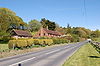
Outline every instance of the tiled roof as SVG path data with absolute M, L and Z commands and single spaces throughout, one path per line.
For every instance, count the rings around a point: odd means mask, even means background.
M 32 37 L 31 33 L 27 32 L 29 31 L 19 30 L 13 30 L 17 35 L 22 36 L 28 37 Z
M 43 30 L 50 34 L 57 35 L 63 35 L 57 31 L 48 30 L 45 28 L 43 28 Z

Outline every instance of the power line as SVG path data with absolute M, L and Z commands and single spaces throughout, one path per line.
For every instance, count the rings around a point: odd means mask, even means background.
M 84 16 L 86 17 L 87 16 L 86 7 L 86 1 L 84 0 Z
M 83 4 L 83 8 L 84 10 L 83 15 L 86 23 L 87 19 L 87 15 L 86 4 L 86 0 L 82 0 L 84 1 Z

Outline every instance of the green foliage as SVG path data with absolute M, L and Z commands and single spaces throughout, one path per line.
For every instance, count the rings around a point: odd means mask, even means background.
M 34 43 L 33 39 L 29 39 L 28 41 L 27 39 L 27 46 L 32 46 L 33 43 L 34 45 Z
M 34 40 L 34 45 L 39 45 L 39 40 Z
M 55 30 L 56 26 L 55 22 L 49 21 L 51 20 L 47 20 L 44 18 L 42 19 L 41 19 L 40 23 L 42 24 L 43 28 L 48 28 L 50 30 Z
M 25 24 L 22 19 L 18 16 L 16 16 L 16 14 L 12 11 L 10 9 L 4 8 L 0 8 L 0 35 L 5 36 L 6 34 L 6 36 L 10 35 L 10 31 L 13 29 L 24 29 L 24 26 L 26 26 L 26 22 Z M 4 34 L 3 35 L 3 33 L 4 33 Z
M 92 31 L 91 36 L 93 38 L 99 38 L 100 36 L 100 31 L 98 30 L 94 31 Z
M 68 40 L 67 39 L 57 38 L 53 38 L 53 43 L 55 44 L 59 44 L 68 43 Z
M 36 31 L 38 31 L 40 29 L 41 25 L 41 23 L 39 21 L 35 20 L 31 20 L 29 23 L 29 29 L 31 32 Z
M 53 44 L 53 40 L 51 39 L 19 39 L 17 40 L 10 40 L 8 44 L 9 46 L 9 48 L 13 48 L 18 47 L 20 48 L 32 46 L 33 44 L 36 45 L 44 46 L 47 45 L 52 45 Z
M 36 47 L 37 48 L 42 46 L 39 45 L 34 45 L 31 47 Z
M 18 47 L 22 47 L 22 48 L 27 46 L 27 40 L 17 40 L 17 42 L 16 46 Z
M 17 42 L 17 40 L 10 40 L 8 44 L 9 49 L 14 48 L 16 46 Z
M 100 64 L 100 62 L 97 61 L 100 61 L 100 54 L 98 53 L 97 52 L 90 44 L 86 44 L 83 46 L 76 52 L 67 60 L 66 61 L 62 66 L 99 66 Z
M 4 44 L 9 42 L 9 40 L 14 39 L 8 36 L 1 36 L 0 39 L 0 43 Z
M 0 52 L 6 50 L 10 49 L 8 48 L 8 44 L 0 44 Z
M 16 13 L 7 8 L 0 8 L 0 13 L 5 14 L 11 15 L 15 16 L 16 14 Z
M 71 42 L 79 42 L 79 36 L 75 34 L 72 34 L 72 38 Z

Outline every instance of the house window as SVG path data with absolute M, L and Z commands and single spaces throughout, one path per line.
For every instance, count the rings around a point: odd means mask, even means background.
M 45 37 L 45 32 L 44 35 Z
M 50 35 L 48 32 L 48 37 Z

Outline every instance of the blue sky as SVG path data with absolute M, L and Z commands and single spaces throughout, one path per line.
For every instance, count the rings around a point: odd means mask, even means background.
M 20 16 L 24 21 L 28 23 L 30 20 L 35 19 L 40 20 L 41 18 L 45 18 L 55 22 L 59 24 L 61 26 L 66 27 L 68 23 L 73 27 L 81 27 L 79 26 L 94 30 L 96 29 L 100 29 L 100 0 L 85 0 L 86 2 L 85 1 L 86 7 L 86 12 L 84 9 L 84 0 L 0 0 L 0 7 L 3 7 L 8 8 L 15 12 L 16 12 L 17 16 Z

